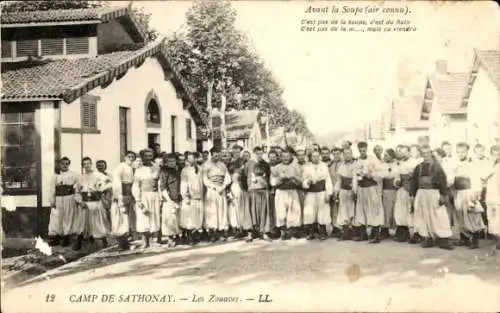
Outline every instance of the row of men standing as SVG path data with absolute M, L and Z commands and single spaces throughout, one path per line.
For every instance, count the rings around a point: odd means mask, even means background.
M 80 249 L 84 233 L 95 239 L 102 239 L 104 243 L 108 234 L 118 237 L 121 248 L 127 248 L 126 238 L 130 230 L 143 235 L 144 246 L 149 246 L 150 237 L 156 233 L 159 242 L 164 234 L 170 243 L 175 243 L 180 234 L 190 237 L 205 231 L 211 241 L 226 238 L 228 229 L 233 230 L 237 236 L 246 235 L 249 242 L 257 235 L 269 241 L 275 226 L 282 228 L 286 225 L 294 227 L 302 226 L 302 222 L 313 225 L 320 220 L 321 234 L 326 235 L 325 225 L 331 222 L 328 203 L 333 189 L 326 164 L 320 162 L 319 151 L 313 152 L 310 168 L 306 168 L 307 179 L 302 183 L 302 172 L 299 166 L 290 166 L 294 160 L 291 149 L 284 150 L 282 166 L 273 165 L 295 178 L 291 179 L 271 173 L 271 165 L 264 160 L 262 148 L 253 149 L 255 157 L 252 161 L 241 157 L 241 147 L 235 147 L 234 158 L 225 164 L 220 161 L 220 152 L 212 148 L 210 160 L 204 162 L 202 155 L 195 153 L 187 153 L 187 165 L 180 171 L 176 163 L 176 155 L 166 154 L 161 168 L 153 162 L 153 151 L 146 149 L 141 152 L 141 166 L 134 169 L 135 152 L 128 152 L 123 162 L 109 175 L 92 169 L 92 159 L 86 158 L 82 159 L 83 175 L 69 171 L 70 160 L 64 157 L 60 161 L 60 173 L 56 175 L 52 184 L 53 190 L 51 219 L 49 225 L 49 235 L 53 237 L 53 244 L 68 245 L 70 235 L 77 235 L 75 248 Z M 309 192 L 301 202 L 297 191 L 304 185 Z M 271 185 L 277 187 L 276 201 L 272 190 Z M 112 194 L 109 200 L 105 195 L 110 189 Z M 110 215 L 105 213 L 108 204 Z M 279 210 L 275 211 L 275 201 Z M 112 225 L 106 220 L 108 215 Z M 282 232 L 283 239 L 287 233 Z
M 180 171 L 174 154 L 166 155 L 162 169 L 153 163 L 153 152 L 147 149 L 141 152 L 142 166 L 134 170 L 135 152 L 127 153 L 125 162 L 118 166 L 111 177 L 92 170 L 91 159 L 83 159 L 84 175 L 75 175 L 66 170 L 69 160 L 62 158 L 61 163 L 62 174 L 58 175 L 54 184 L 54 207 L 49 234 L 58 235 L 78 234 L 77 248 L 81 246 L 82 234 L 86 232 L 96 238 L 104 238 L 108 233 L 105 213 L 102 192 L 112 187 L 112 195 L 110 203 L 111 234 L 118 237 L 122 248 L 126 248 L 129 230 L 143 234 L 144 245 L 148 247 L 151 235 L 156 233 L 158 242 L 162 242 L 162 234 L 167 236 L 169 244 L 174 244 L 182 237 L 197 241 L 203 232 L 212 241 L 227 238 L 229 228 L 238 236 L 246 235 L 249 242 L 257 235 L 270 241 L 274 228 L 278 227 L 282 240 L 305 233 L 308 238 L 326 239 L 328 226 L 333 225 L 343 239 L 367 240 L 367 227 L 372 227 L 372 242 L 376 243 L 388 235 L 389 229 L 396 227 L 397 241 L 406 241 L 413 229 L 410 241 L 417 242 L 419 236 L 425 238 L 423 246 L 431 246 L 435 237 L 442 248 L 451 249 L 448 238 L 451 236 L 440 209 L 448 192 L 448 183 L 442 167 L 433 160 L 429 147 L 422 147 L 423 164 L 421 158 L 410 155 L 410 147 L 401 147 L 396 151 L 387 149 L 383 160 L 367 155 L 367 145 L 361 142 L 358 146 L 360 157 L 355 161 L 350 147 L 332 150 L 333 160 L 329 160 L 330 151 L 280 149 L 270 151 L 265 162 L 262 148 L 256 148 L 252 161 L 242 155 L 240 146 L 233 149 L 233 158 L 221 163 L 220 151 L 212 150 L 210 160 L 206 160 L 198 153 L 187 153 L 187 166 Z M 468 238 L 474 247 L 477 230 L 467 232 L 462 222 L 464 245 Z M 75 210 L 66 208 L 72 206 L 72 194 Z M 64 182 L 65 177 L 74 184 Z M 86 218 L 75 218 L 78 214 L 74 211 Z M 472 194 L 467 192 L 469 201 Z

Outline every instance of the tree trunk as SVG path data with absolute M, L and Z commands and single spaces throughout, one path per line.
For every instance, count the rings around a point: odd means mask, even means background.
M 225 117 L 226 103 L 226 98 L 224 90 L 221 94 L 221 127 L 220 131 L 221 135 L 221 140 L 222 146 L 223 148 L 227 148 L 226 131 Z
M 271 141 L 270 135 L 269 118 L 270 120 L 269 113 L 270 112 L 266 112 L 267 116 L 266 117 L 265 129 L 266 137 L 266 143 L 267 149 L 270 149 L 270 139 Z
M 212 106 L 212 98 L 214 82 L 213 80 L 210 80 L 207 85 L 207 100 L 206 98 L 207 104 L 207 111 L 209 115 L 209 123 L 208 127 L 210 132 L 209 141 L 208 139 L 209 143 L 208 146 L 213 146 L 213 140 L 214 142 L 213 133 L 213 127 Z

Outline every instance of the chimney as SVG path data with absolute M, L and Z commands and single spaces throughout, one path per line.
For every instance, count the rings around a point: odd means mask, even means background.
M 436 61 L 436 70 L 437 74 L 442 75 L 447 75 L 448 73 L 447 68 L 447 64 L 445 60 L 440 60 Z

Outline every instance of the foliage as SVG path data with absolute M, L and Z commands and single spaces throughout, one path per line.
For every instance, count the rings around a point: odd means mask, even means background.
M 92 8 L 101 7 L 107 5 L 106 1 L 98 1 L 76 0 L 45 1 L 7 1 L 2 4 L 2 13 L 13 12 L 36 11 L 58 10 L 65 9 L 77 9 Z
M 181 31 L 172 35 L 167 41 L 168 53 L 187 81 L 199 103 L 207 105 L 207 94 L 212 83 L 214 87 L 212 98 L 212 106 L 217 107 L 221 105 L 221 95 L 225 95 L 227 102 L 227 108 L 241 109 L 260 109 L 261 115 L 270 114 L 270 129 L 285 125 L 288 131 L 295 130 L 300 133 L 310 135 L 303 116 L 298 112 L 287 108 L 283 99 L 283 90 L 270 71 L 255 51 L 249 38 L 235 27 L 236 12 L 228 0 L 208 1 L 197 0 L 186 14 L 186 22 Z
M 150 24 L 151 13 L 146 12 L 143 7 L 132 7 L 132 14 L 135 20 L 139 25 L 146 33 L 146 40 L 147 42 L 151 42 L 157 39 L 159 35 L 156 29 L 152 28 Z
M 46 1 L 36 0 L 38 1 L 7 1 L 2 3 L 1 8 L 1 13 L 16 12 L 39 11 L 71 9 L 77 9 L 96 8 L 109 6 L 108 1 L 69 0 Z M 143 7 L 132 7 L 132 15 L 139 25 L 146 33 L 146 42 L 154 41 L 158 36 L 158 32 L 150 26 L 150 21 L 151 13 L 146 12 Z

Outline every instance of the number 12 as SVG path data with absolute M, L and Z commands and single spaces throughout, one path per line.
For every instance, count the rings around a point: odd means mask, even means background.
M 55 295 L 53 294 L 47 294 L 45 300 L 47 302 L 54 302 L 55 300 Z

